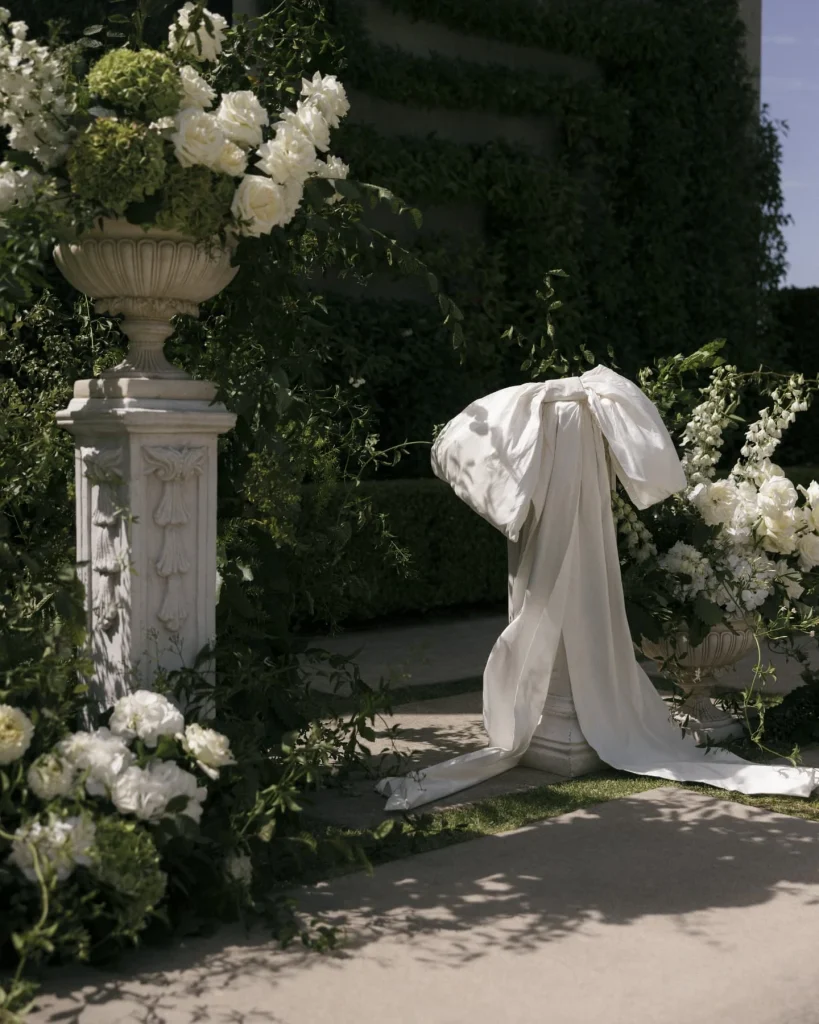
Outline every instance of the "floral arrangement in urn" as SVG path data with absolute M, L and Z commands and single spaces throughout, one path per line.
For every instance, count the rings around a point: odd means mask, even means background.
M 76 69 L 101 26 L 91 26 L 82 42 L 51 48 L 28 39 L 27 26 L 0 7 L 0 125 L 7 129 L 10 152 L 0 168 L 0 213 L 6 217 L 16 209 L 35 206 L 56 231 L 71 236 L 106 218 L 125 218 L 129 223 L 171 231 L 198 241 L 234 234 L 258 237 L 290 223 L 301 205 L 308 179 L 341 180 L 348 175 L 346 164 L 329 153 L 331 133 L 350 108 L 339 79 L 318 73 L 302 81 L 301 94 L 294 107 L 268 112 L 251 89 L 217 94 L 210 82 L 221 52 L 228 23 L 222 17 L 188 1 L 169 28 L 167 49 L 121 47 L 106 52 L 78 75 Z
M 657 661 L 680 662 L 707 639 L 720 633 L 733 652 L 726 664 L 748 652 L 760 636 L 786 637 L 811 632 L 817 623 L 816 599 L 819 594 L 819 482 L 795 485 L 772 459 L 785 430 L 808 405 L 818 383 L 801 374 L 779 375 L 766 371 L 743 373 L 719 359 L 719 341 L 688 357 L 666 360 L 639 375 L 642 389 L 654 400 L 673 432 L 677 426 L 688 489 L 657 507 L 638 513 L 619 492 L 613 500 L 629 619 L 636 644 Z M 727 473 L 717 476 L 728 428 L 744 423 L 737 411 L 744 395 L 762 393 L 771 401 L 748 427 L 738 458 Z M 682 383 L 685 373 L 708 367 L 711 376 L 694 407 L 681 415 L 680 404 L 688 393 Z

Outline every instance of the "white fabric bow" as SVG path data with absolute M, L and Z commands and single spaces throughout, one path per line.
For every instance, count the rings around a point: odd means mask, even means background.
M 473 403 L 446 425 L 432 448 L 432 469 L 474 510 L 508 537 L 510 558 L 509 623 L 491 651 L 484 674 L 484 722 L 491 745 L 405 777 L 382 780 L 377 789 L 388 796 L 387 810 L 406 810 L 476 784 L 514 766 L 524 754 L 537 727 L 557 662 L 567 665 L 575 707 L 584 736 L 605 763 L 634 773 L 698 782 L 747 793 L 776 793 L 807 796 L 819 783 L 815 769 L 753 765 L 722 750 L 706 752 L 670 722 L 667 707 L 635 659 L 625 610 L 610 495 L 612 468 L 637 507 L 645 508 L 684 488 L 686 481 L 672 441 L 655 407 L 635 385 L 607 368 L 598 367 L 578 377 L 505 388 Z

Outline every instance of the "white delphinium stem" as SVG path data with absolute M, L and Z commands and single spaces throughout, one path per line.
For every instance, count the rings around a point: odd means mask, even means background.
M 689 484 L 693 486 L 713 479 L 723 444 L 723 430 L 730 424 L 730 416 L 737 404 L 736 366 L 726 365 L 713 369 L 708 386 L 701 391 L 705 399 L 695 408 L 682 436 L 683 455 L 681 461 Z
M 612 509 L 618 532 L 625 540 L 629 556 L 640 564 L 657 555 L 657 549 L 650 532 L 637 516 L 635 510 L 615 492 L 612 492 Z
M 730 474 L 737 479 L 749 479 L 759 487 L 770 474 L 771 457 L 779 444 L 783 433 L 794 421 L 798 412 L 807 410 L 810 399 L 810 391 L 806 385 L 804 375 L 800 373 L 791 375 L 783 386 L 771 393 L 772 406 L 761 411 L 757 420 L 749 426 L 740 457 Z

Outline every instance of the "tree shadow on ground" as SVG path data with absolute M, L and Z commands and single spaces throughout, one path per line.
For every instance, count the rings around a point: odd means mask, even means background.
M 755 907 L 788 893 L 804 907 L 819 904 L 819 824 L 711 798 L 707 792 L 662 788 L 498 835 L 380 866 L 372 878 L 359 873 L 319 884 L 298 896 L 302 911 L 344 929 L 345 947 L 324 957 L 301 950 L 282 951 L 261 936 L 227 932 L 165 952 L 145 952 L 128 962 L 130 980 L 109 979 L 92 972 L 52 977 L 47 989 L 60 999 L 31 1019 L 38 1024 L 94 1024 L 119 1020 L 147 1024 L 278 1024 L 275 996 L 277 983 L 296 978 L 308 993 L 316 967 L 321 969 L 321 985 L 328 985 L 327 969 L 345 970 L 353 958 L 365 956 L 392 966 L 397 938 L 402 951 L 396 969 L 409 963 L 457 969 L 498 953 L 521 954 L 554 945 L 579 932 L 593 941 L 604 926 L 632 924 L 659 916 L 682 934 L 719 947 L 720 939 L 706 929 L 701 912 Z M 262 1004 L 221 1011 L 211 1003 L 217 993 L 258 991 L 267 995 Z M 82 1012 L 84 1003 L 97 1014 Z

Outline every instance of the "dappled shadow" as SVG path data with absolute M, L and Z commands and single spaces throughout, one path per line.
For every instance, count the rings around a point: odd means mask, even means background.
M 78 977 L 63 990 L 79 1009 L 83 999 L 98 1007 L 128 1005 L 129 1014 L 55 1016 L 47 1011 L 32 1018 L 39 1024 L 61 1020 L 76 1024 L 123 1020 L 157 1024 L 190 1024 L 199 1019 L 228 1024 L 290 1024 L 311 1019 L 307 1008 L 318 987 L 349 984 L 348 975 L 335 974 L 363 961 L 402 974 L 415 966 L 420 976 L 432 968 L 462 969 L 484 958 L 525 955 L 582 935 L 590 956 L 614 926 L 648 928 L 654 920 L 681 937 L 693 937 L 716 953 L 734 949 L 735 935 L 721 935 L 711 912 L 756 907 L 788 896 L 805 908 L 819 904 L 819 825 L 724 801 L 715 801 L 698 792 L 665 788 L 549 820 L 523 829 L 383 865 L 373 876 L 349 875 L 311 888 L 298 897 L 303 911 L 345 929 L 345 949 L 325 957 L 299 951 L 282 951 L 258 937 L 242 940 L 228 933 L 165 954 L 160 966 L 137 960 L 128 962 L 133 980 L 92 981 L 82 992 Z M 305 1016 L 290 1016 L 278 995 L 292 993 L 295 984 L 304 997 Z M 221 992 L 235 993 L 230 1006 L 236 1016 L 220 1016 Z M 191 1012 L 198 1005 L 209 1006 L 210 1017 L 196 1018 Z

